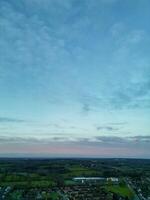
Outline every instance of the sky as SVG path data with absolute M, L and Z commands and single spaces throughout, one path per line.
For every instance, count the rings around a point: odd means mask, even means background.
M 150 28 L 149 24 L 150 18 L 150 14 L 149 10 L 150 4 L 150 0 L 52 0 L 0 0 L 0 156 L 74 157 L 111 157 L 150 158 Z

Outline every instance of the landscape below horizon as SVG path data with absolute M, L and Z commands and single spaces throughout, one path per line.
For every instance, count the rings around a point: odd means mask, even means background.
M 26 158 L 22 159 L 14 158 L 0 158 L 0 199 L 5 200 L 86 200 L 149 200 L 150 196 L 150 159 L 86 159 L 55 159 L 33 159 Z

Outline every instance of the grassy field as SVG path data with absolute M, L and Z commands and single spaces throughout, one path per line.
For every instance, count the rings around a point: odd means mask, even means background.
M 56 200 L 60 198 L 59 197 L 60 195 L 58 193 L 54 192 L 53 191 L 50 195 L 50 196 L 52 200 Z
M 13 186 L 24 187 L 30 187 L 34 188 L 38 187 L 36 188 L 40 187 L 44 188 L 46 187 L 55 186 L 55 182 L 54 182 L 50 180 L 51 181 L 43 180 L 41 181 L 29 181 L 31 182 L 25 181 L 20 181 L 16 182 L 18 181 L 12 182 L 2 182 L 1 181 L 0 186 L 8 186 L 15 187 Z
M 72 180 L 65 180 L 65 184 L 66 186 L 75 185 L 80 184 Z
M 37 174 L 31 173 L 33 174 L 24 175 L 10 174 L 6 174 L 4 177 L 1 173 L 0 176 L 0 186 L 10 186 L 15 187 L 13 186 L 25 187 L 29 187 L 29 186 L 34 188 L 37 187 L 46 187 L 55 186 L 56 184 L 55 182 L 51 177 L 47 176 L 41 176 Z
M 106 190 L 120 195 L 120 196 L 127 197 L 131 199 L 134 197 L 134 194 L 132 190 L 128 187 L 125 185 L 126 186 L 112 185 L 110 186 L 106 186 Z
M 77 165 L 78 166 L 73 166 L 68 169 L 70 171 L 66 174 L 73 177 L 80 176 L 91 176 L 95 174 L 96 172 L 97 171 L 88 168 L 79 166 Z
M 11 196 L 10 194 L 10 199 L 13 200 L 18 200 L 22 199 L 22 193 L 19 191 L 14 191 L 16 192 L 12 192 Z

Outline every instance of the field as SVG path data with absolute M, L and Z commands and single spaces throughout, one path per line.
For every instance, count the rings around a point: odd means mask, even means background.
M 123 197 L 129 197 L 127 198 L 132 199 L 134 197 L 134 193 L 133 192 L 130 188 L 125 185 L 124 186 L 116 185 L 110 185 L 112 186 L 108 186 L 107 185 L 106 190 L 117 194 Z
M 73 177 L 80 176 L 91 176 L 97 173 L 96 172 L 96 171 L 92 169 L 90 169 L 86 167 L 75 165 L 76 166 L 69 167 L 68 170 L 69 172 L 66 174 Z

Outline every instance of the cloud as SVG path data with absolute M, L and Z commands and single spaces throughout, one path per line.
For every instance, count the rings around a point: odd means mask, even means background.
M 141 70 L 138 71 L 134 70 L 133 71 L 130 76 L 123 80 L 118 79 L 115 85 L 111 87 L 110 84 L 108 89 L 106 86 L 106 91 L 102 92 L 102 91 L 96 94 L 91 92 L 92 91 L 86 91 L 84 95 L 82 94 L 79 100 L 80 101 L 82 105 L 82 110 L 86 112 L 85 113 L 98 111 L 100 109 L 123 109 L 146 108 L 150 108 L 150 77 L 149 79 L 150 71 L 148 68 L 147 70 L 143 70 L 143 72 L 140 72 Z M 138 78 L 138 73 L 140 74 L 141 73 L 141 77 Z M 136 76 L 137 74 L 137 78 L 135 78 Z M 112 75 L 115 76 L 115 74 Z M 121 73 L 120 76 L 122 76 Z
M 114 91 L 113 95 L 112 93 L 112 97 L 110 100 L 110 104 L 111 102 L 113 106 L 117 108 L 125 108 L 123 107 L 130 108 L 134 108 L 135 106 L 141 108 L 150 108 L 150 104 L 148 104 L 148 100 L 150 99 L 150 80 L 147 80 L 143 81 L 135 83 L 131 83 L 127 85 L 127 86 L 123 88 L 119 88 L 118 90 Z
M 111 26 L 110 31 L 111 34 L 115 40 L 116 43 L 119 48 L 126 47 L 127 47 L 130 52 L 130 48 L 134 45 L 138 45 L 143 42 L 144 42 L 148 39 L 147 30 L 142 28 L 140 29 L 128 26 L 130 25 L 128 24 L 123 21 L 120 21 L 116 22 Z
M 0 91 L 1 107 L 2 113 L 11 113 L 7 116 L 16 116 L 15 113 L 26 118 L 30 116 L 39 121 L 26 126 L 26 124 L 18 125 L 27 120 L 0 117 L 0 124 L 4 123 L 7 127 L 7 131 L 1 130 L 1 134 L 20 136 L 27 135 L 44 137 L 39 141 L 46 143 L 44 138 L 49 135 L 48 142 L 52 141 L 59 142 L 82 142 L 76 136 L 80 134 L 91 136 L 95 133 L 106 132 L 111 135 L 114 134 L 118 135 L 123 134 L 119 130 L 121 125 L 127 130 L 126 134 L 130 131 L 136 133 L 142 132 L 148 133 L 147 118 L 150 107 L 150 100 L 149 35 L 149 31 L 142 23 L 140 27 L 141 18 L 135 22 L 135 18 L 139 19 L 139 14 L 143 13 L 142 20 L 145 15 L 144 6 L 133 10 L 132 17 L 129 12 L 122 12 L 122 8 L 130 8 L 130 3 L 126 2 L 124 7 L 115 0 L 90 1 L 58 0 L 22 0 L 10 1 L 0 0 L 0 7 L 1 18 L 0 29 L 1 34 L 0 43 Z M 100 144 L 101 139 L 104 144 L 108 141 L 113 140 L 117 142 L 117 138 L 99 138 L 83 138 L 83 144 Z M 129 121 L 132 118 L 130 122 L 124 127 L 122 123 L 117 125 L 104 123 L 108 121 L 121 120 Z M 69 122 L 61 123 L 58 119 L 62 118 L 69 119 Z M 144 109 L 143 114 L 136 114 L 140 109 Z M 47 126 L 47 122 L 53 119 L 52 123 Z M 125 113 L 121 113 L 122 109 L 125 109 Z M 135 109 L 135 113 L 130 109 Z M 19 142 L 24 140 L 20 138 Z M 116 5 L 112 5 L 115 1 Z M 14 125 L 10 123 L 18 123 Z M 92 124 L 96 124 L 95 128 Z M 68 139 L 64 136 L 68 135 Z
M 120 129 L 116 128 L 115 128 L 111 126 L 98 126 L 95 128 L 99 131 L 101 130 L 112 131 L 116 131 Z
M 112 91 L 108 98 L 108 104 L 111 104 L 115 108 L 119 109 L 126 108 L 124 109 L 137 108 L 149 108 L 150 104 L 147 102 L 150 98 L 150 72 L 148 54 L 149 50 L 148 49 L 149 42 L 150 42 L 148 34 L 148 30 L 144 28 L 139 28 L 132 26 L 128 23 L 124 21 L 120 20 L 120 21 L 114 23 L 110 29 L 111 34 L 114 42 L 113 56 L 111 61 L 111 65 L 116 67 L 116 74 L 119 74 L 120 78 L 116 77 L 116 80 L 118 80 L 118 86 L 112 87 Z
M 129 124 L 125 121 L 121 122 L 113 122 L 108 124 L 118 126 L 124 125 L 126 125 Z
M 124 144 L 128 145 L 130 144 L 134 145 L 136 141 L 137 142 L 143 144 L 150 142 L 150 136 L 148 135 L 138 136 L 140 135 L 134 136 L 123 137 L 115 136 L 104 136 L 86 137 L 79 137 L 63 136 L 57 135 L 59 136 L 43 137 L 39 137 L 35 136 L 29 137 L 31 136 L 23 137 L 0 136 L 0 143 L 39 143 L 49 144 L 54 142 L 58 142 L 69 143 L 67 142 L 79 143 L 85 145 L 96 145 L 115 144 L 121 145 Z
M 26 120 L 14 118 L 6 117 L 0 117 L 0 123 L 19 123 L 28 122 Z
M 3 156 L 5 154 L 9 155 L 16 154 L 20 152 L 22 156 L 26 154 L 34 156 L 38 155 L 41 157 L 46 155 L 49 157 L 53 156 L 68 157 L 68 156 L 75 157 L 73 156 L 82 157 L 123 157 L 150 158 L 149 147 L 150 140 L 150 136 L 146 136 L 124 137 L 109 137 L 99 136 L 101 137 L 89 138 L 77 138 L 71 141 L 70 139 L 57 137 L 49 138 L 42 139 L 29 137 L 27 138 L 15 137 L 17 138 L 11 137 L 0 137 L 0 152 L 1 152 L 0 156 Z
M 110 30 L 111 33 L 113 37 L 117 37 L 120 36 L 121 32 L 122 34 L 125 28 L 125 25 L 123 23 L 119 22 L 114 24 L 113 24 Z
M 91 109 L 90 108 L 89 104 L 85 103 L 84 103 L 82 107 L 82 110 L 84 114 L 88 114 Z
M 111 31 L 112 31 L 113 36 L 119 37 L 117 39 L 118 46 L 119 45 L 121 47 L 126 47 L 131 48 L 133 44 L 134 45 L 138 45 L 143 41 L 146 39 L 147 35 L 145 31 L 141 29 L 142 30 L 129 30 L 124 26 L 126 25 L 120 24 L 115 24 L 112 29 Z
M 90 48 L 85 48 L 94 44 L 93 48 L 100 49 L 99 45 L 103 47 L 103 39 L 95 34 L 98 32 L 98 35 L 103 35 L 101 26 L 99 29 L 100 23 L 105 24 L 105 22 L 98 23 L 96 22 L 104 18 L 100 11 L 98 15 L 93 12 L 95 8 L 99 11 L 99 4 L 105 4 L 116 2 L 116 0 L 106 0 L 98 2 L 84 3 L 81 0 L 78 6 L 74 5 L 74 1 L 70 1 L 66 0 L 65 2 L 59 0 L 55 1 L 21 1 L 16 3 L 11 1 L 1 1 L 2 22 L 1 24 L 2 38 L 1 42 L 2 46 L 1 48 L 3 52 L 0 55 L 2 56 L 1 63 L 3 78 L 7 84 L 11 80 L 15 80 L 17 85 L 24 77 L 24 84 L 23 86 L 31 96 L 38 95 L 45 100 L 45 99 L 51 104 L 58 104 L 66 102 L 69 98 L 73 101 L 76 101 L 73 99 L 78 99 L 78 103 L 82 103 L 82 111 L 86 113 L 99 107 L 103 107 L 112 106 L 120 108 L 132 101 L 133 97 L 121 88 L 119 91 L 112 86 L 113 94 L 109 93 L 108 96 L 102 94 L 101 90 L 98 86 L 96 94 L 88 91 L 96 88 L 96 85 L 105 85 L 107 91 L 107 87 L 105 82 L 99 82 L 95 79 L 96 74 L 98 79 L 103 79 L 103 73 L 105 80 L 110 80 L 104 69 L 107 64 L 96 63 L 97 69 L 95 74 L 93 73 L 94 65 L 91 62 L 87 67 L 87 56 L 94 57 L 90 60 L 94 60 L 100 55 L 95 55 L 95 51 Z M 140 44 L 147 36 L 146 31 L 141 29 L 126 30 L 126 24 L 120 20 L 121 22 L 114 22 L 110 29 L 111 34 L 116 35 L 117 44 L 114 51 L 116 53 L 115 58 L 119 57 L 118 52 L 127 47 L 130 53 L 130 48 L 131 44 Z M 90 75 L 94 74 L 90 82 L 83 78 L 89 75 L 86 70 L 90 69 Z M 83 88 L 85 94 L 82 101 L 80 100 L 79 93 L 83 92 L 81 88 Z M 90 32 L 90 38 L 84 36 L 88 29 Z M 78 62 L 79 57 L 85 58 L 83 63 Z M 90 49 L 89 54 L 83 49 Z M 137 101 L 137 104 L 143 104 L 144 102 Z M 77 66 L 83 65 L 79 71 Z M 93 35 L 96 35 L 96 38 L 93 42 Z M 17 87 L 17 92 L 23 91 Z M 34 95 L 32 90 L 31 88 L 34 88 Z M 104 17 L 107 23 L 106 15 Z M 93 87 L 90 86 L 92 81 Z M 92 12 L 88 12 L 90 8 Z M 95 32 L 95 24 L 97 28 Z M 113 77 L 115 77 L 115 73 L 113 73 Z M 116 68 L 115 63 L 113 68 Z M 13 71 L 12 68 L 12 62 L 13 64 Z M 90 65 L 93 66 L 92 70 Z M 126 60 L 130 60 L 128 57 Z M 15 88 L 13 92 L 16 92 Z M 122 34 L 124 32 L 127 34 Z
M 139 142 L 150 142 L 150 136 L 148 135 L 146 136 L 139 136 L 131 137 L 131 139 L 136 141 Z

